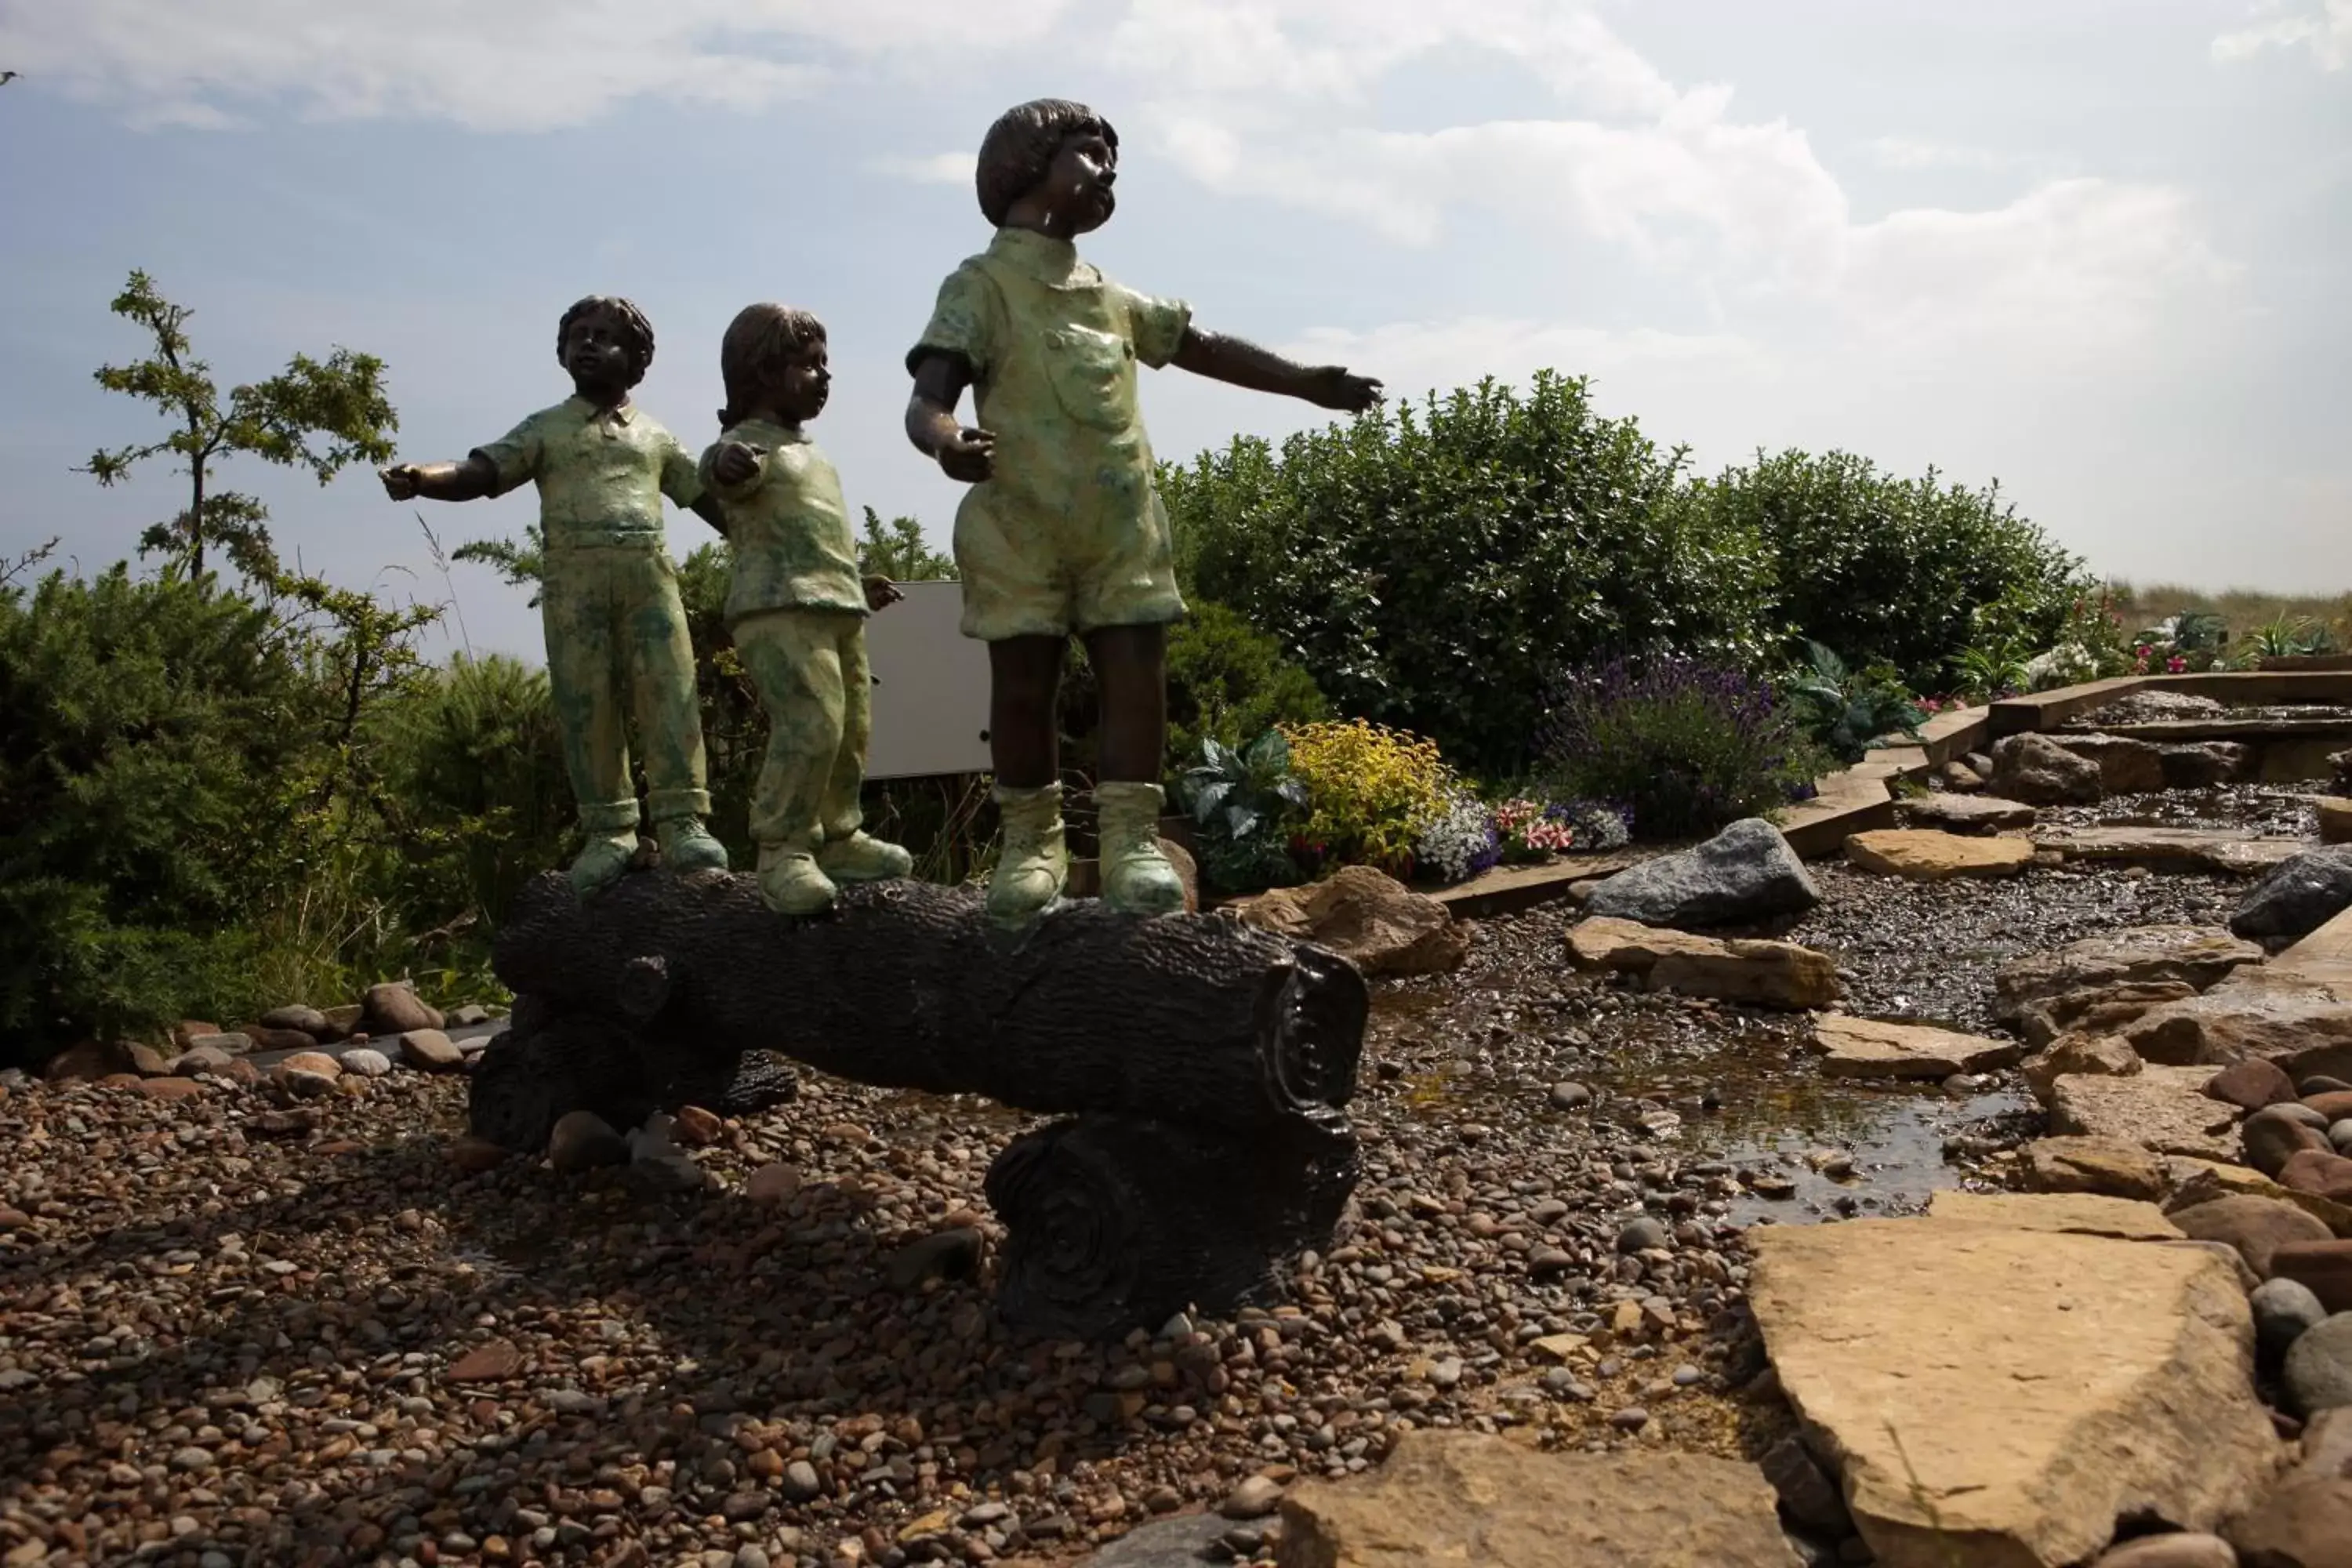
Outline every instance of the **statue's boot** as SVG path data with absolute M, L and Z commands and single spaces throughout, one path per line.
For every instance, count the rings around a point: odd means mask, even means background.
M 907 878 L 913 869 L 913 856 L 901 847 L 857 831 L 844 838 L 829 838 L 816 855 L 818 868 L 835 882 L 862 882 Z
M 635 828 L 625 831 L 590 834 L 584 847 L 570 868 L 570 879 L 576 894 L 583 899 L 614 883 L 627 870 L 638 849 L 638 838 Z
M 694 816 L 685 815 L 661 819 L 656 826 L 664 868 L 679 875 L 708 869 L 726 870 L 730 863 L 725 847 L 709 832 L 703 822 Z
M 1026 922 L 1060 897 L 1067 881 L 1068 861 L 1061 809 L 1062 787 L 1057 784 L 1032 789 L 1010 789 L 999 786 L 992 792 L 1002 824 L 1002 847 L 985 902 L 989 917 L 1002 926 L 1016 927 Z
M 1181 911 L 1186 904 L 1184 885 L 1159 845 L 1158 828 L 1164 804 L 1163 790 L 1157 784 L 1113 782 L 1097 784 L 1094 793 L 1098 812 L 1102 900 L 1111 908 L 1138 916 L 1153 916 Z
M 792 916 L 814 915 L 832 907 L 837 889 L 819 866 L 815 855 L 803 843 L 761 845 L 756 878 L 762 901 L 775 913 Z

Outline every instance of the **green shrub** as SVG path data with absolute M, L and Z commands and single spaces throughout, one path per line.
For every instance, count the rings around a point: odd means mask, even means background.
M 1570 677 L 1560 689 L 1548 745 L 1557 794 L 1612 805 L 1626 816 L 1634 837 L 1654 841 L 1707 837 L 1735 820 L 1769 812 L 1807 791 L 1822 758 L 1799 731 L 1796 710 L 1773 686 L 1727 668 L 1675 657 L 1658 657 L 1636 666 L 1619 659 Z
M 1752 664 L 1765 658 L 1769 637 L 1759 587 L 1767 576 L 1753 537 L 1689 501 L 1680 482 L 1681 453 L 1662 452 L 1631 422 L 1595 416 L 1583 382 L 1545 374 L 1522 395 L 1490 380 L 1425 406 L 1397 405 L 1271 447 L 1248 437 L 1160 475 L 1185 586 L 1277 637 L 1338 710 L 1433 738 L 1454 763 L 1488 777 L 1523 772 L 1536 754 L 1547 693 L 1561 668 L 1616 650 L 1669 647 Z
M 1836 451 L 1819 458 L 1792 450 L 1692 486 L 1690 501 L 1722 531 L 1759 540 L 1773 561 L 1766 620 L 1838 650 L 1854 665 L 1891 664 L 1913 690 L 1942 693 L 1962 680 L 1964 652 L 1986 641 L 1976 613 L 1985 606 L 2002 606 L 2002 635 L 2037 651 L 2059 641 L 2074 605 L 2095 588 L 2079 562 L 2000 500 L 1997 484 L 1978 492 L 1940 482 L 1934 469 L 1917 480 L 1895 479 L 1864 458 Z
M 1881 670 L 1852 671 L 1834 652 L 1818 642 L 1807 641 L 1809 666 L 1788 688 L 1811 739 L 1834 760 L 1846 764 L 1858 763 L 1879 737 L 1893 735 L 1916 737 L 1924 716 L 1910 694 Z
M 1252 892 L 1297 880 L 1297 870 L 1288 848 L 1290 825 L 1304 816 L 1311 804 L 1308 788 L 1291 773 L 1289 742 L 1279 730 L 1268 729 L 1244 747 L 1228 747 L 1213 736 L 1203 742 L 1198 763 L 1185 772 L 1179 795 L 1196 826 L 1194 854 L 1203 878 L 1216 889 L 1230 892 Z

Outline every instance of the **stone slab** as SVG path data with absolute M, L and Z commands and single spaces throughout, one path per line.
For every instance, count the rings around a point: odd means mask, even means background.
M 2184 1233 L 2153 1203 L 2084 1194 L 1978 1194 L 1947 1189 L 1931 1195 L 1927 1217 L 2036 1231 L 2103 1237 L 2126 1240 L 2170 1240 L 2182 1238 Z
M 2158 1154 L 2181 1154 L 2221 1162 L 2233 1161 L 2239 1149 L 2236 1109 L 2205 1096 L 2203 1087 L 2213 1077 L 2210 1068 L 2151 1066 L 2130 1077 L 2067 1076 L 2054 1082 L 2049 1124 L 2054 1134 L 2112 1139 L 2137 1145 Z
M 1894 829 L 1856 834 L 1846 841 L 1846 858 L 1864 870 L 1923 881 L 1937 881 L 1958 879 L 2016 876 L 2032 864 L 2035 847 L 2024 838 L 1969 837 L 1927 829 Z
M 2155 869 L 2230 876 L 2250 876 L 2266 872 L 2309 847 L 2298 838 L 2263 837 L 2221 830 L 2126 826 L 2105 826 L 2073 829 L 2045 829 L 2034 833 L 2032 844 L 2063 854 L 2070 860 L 2143 866 Z
M 2016 1043 L 1897 1021 L 1871 1019 L 1832 1014 L 1815 1019 L 1813 1045 L 1824 1053 L 1819 1068 L 1825 1078 L 1939 1080 L 1959 1073 L 1990 1071 L 2016 1063 L 2021 1053 Z

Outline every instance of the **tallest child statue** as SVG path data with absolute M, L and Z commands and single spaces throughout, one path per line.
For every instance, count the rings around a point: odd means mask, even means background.
M 1157 843 L 1165 731 L 1164 629 L 1186 612 L 1173 575 L 1169 522 L 1154 487 L 1154 460 L 1138 408 L 1136 364 L 1175 366 L 1239 386 L 1295 396 L 1335 411 L 1362 412 L 1380 399 L 1381 384 L 1337 366 L 1306 367 L 1238 340 L 1200 331 L 1183 302 L 1143 295 L 1110 281 L 1076 255 L 1075 237 L 1101 226 L 1114 212 L 1118 140 L 1110 123 L 1078 103 L 1044 99 L 1009 110 L 987 132 L 977 163 L 979 205 L 998 231 L 988 248 L 950 273 L 908 367 L 915 381 L 907 434 L 952 478 L 972 485 L 958 511 L 953 545 L 964 589 L 963 633 L 989 643 L 992 670 L 991 746 L 1004 840 L 987 900 L 998 922 L 1018 926 L 1053 902 L 1067 879 L 1055 708 L 1068 637 L 1084 637 L 1101 690 L 1099 811 L 1103 900 L 1139 916 L 1181 910 L 1184 890 Z M 954 411 L 966 388 L 974 390 L 977 427 L 963 427 Z

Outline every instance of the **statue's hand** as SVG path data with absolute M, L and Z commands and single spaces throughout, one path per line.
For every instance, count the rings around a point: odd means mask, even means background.
M 869 611 L 878 611 L 903 599 L 903 593 L 886 576 L 872 574 L 862 579 L 865 595 Z
M 721 447 L 713 463 L 713 475 L 719 482 L 731 486 L 741 484 L 755 475 L 759 466 L 759 454 L 748 444 L 740 442 L 728 442 Z
M 972 427 L 959 428 L 955 437 L 940 445 L 936 458 L 943 471 L 951 478 L 969 484 L 988 480 L 992 475 L 994 437 L 991 432 Z
M 1351 374 L 1344 366 L 1318 366 L 1309 372 L 1307 398 L 1319 407 L 1355 414 L 1365 412 L 1383 398 L 1383 384 L 1376 379 Z
M 390 499 L 394 501 L 407 501 L 415 499 L 421 491 L 420 477 L 415 466 L 408 464 L 396 464 L 379 469 L 379 476 Z

